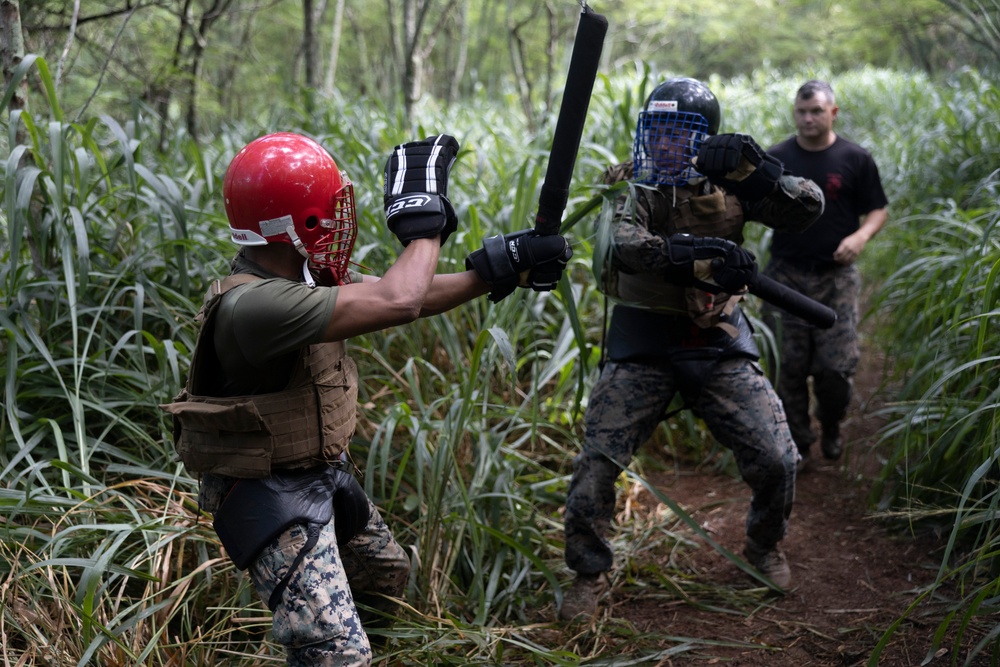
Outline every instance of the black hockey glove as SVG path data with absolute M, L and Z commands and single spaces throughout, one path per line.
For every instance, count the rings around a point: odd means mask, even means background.
M 483 248 L 470 253 L 465 260 L 466 268 L 476 271 L 480 278 L 490 286 L 491 290 L 488 299 L 497 302 L 513 292 L 515 287 L 529 287 L 536 291 L 552 291 L 558 284 L 565 266 L 574 253 L 565 238 L 559 235 L 539 235 L 532 229 L 484 238 Z
M 745 291 L 758 273 L 754 255 L 732 242 L 724 239 L 712 237 L 696 237 L 686 234 L 674 234 L 668 238 L 670 267 L 667 272 L 666 280 L 682 286 L 693 286 L 711 293 L 725 292 L 731 294 L 739 294 Z
M 415 239 L 432 237 L 440 234 L 442 246 L 451 233 L 457 229 L 457 217 L 447 195 L 448 176 L 459 151 L 459 143 L 451 136 L 442 134 L 396 146 L 386 162 L 384 170 L 384 203 L 387 225 L 405 246 Z
M 694 161 L 695 168 L 713 183 L 722 187 L 741 199 L 748 201 L 757 201 L 774 191 L 783 172 L 783 164 L 776 158 L 767 154 L 748 134 L 720 134 L 711 136 L 704 140 Z

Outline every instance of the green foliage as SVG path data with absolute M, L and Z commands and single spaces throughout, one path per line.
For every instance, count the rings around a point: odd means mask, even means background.
M 116 112 L 132 106 L 168 119 L 172 128 L 194 119 L 188 131 L 216 134 L 234 117 L 266 127 L 277 99 L 283 107 L 312 108 L 316 93 L 306 89 L 301 0 L 273 0 L 252 4 L 203 0 L 164 0 L 139 4 L 115 0 L 88 0 L 74 23 L 70 4 L 56 0 L 20 2 L 28 52 L 42 54 L 58 72 L 57 90 L 70 117 Z M 661 69 L 703 78 L 741 76 L 756 71 L 779 72 L 821 67 L 838 74 L 864 66 L 922 71 L 940 77 L 967 65 L 982 69 L 995 67 L 1000 46 L 997 29 L 997 0 L 846 0 L 834 3 L 811 0 L 757 0 L 740 3 L 694 3 L 677 0 L 651 0 L 641 3 L 607 0 L 589 4 L 610 21 L 603 60 L 609 72 L 643 59 Z M 415 50 L 422 71 L 418 93 L 425 99 L 473 99 L 485 92 L 494 102 L 505 97 L 523 114 L 548 113 L 561 91 L 561 74 L 570 56 L 580 5 L 575 2 L 542 3 L 452 2 L 434 0 L 423 4 L 422 37 Z M 315 56 L 323 93 L 379 101 L 397 109 L 403 106 L 405 72 L 403 34 L 404 1 L 390 0 L 383 3 L 345 3 L 341 23 L 335 20 L 337 2 L 314 2 Z
M 82 124 L 63 122 L 54 103 L 47 119 L 27 113 L 11 113 L 8 127 L 11 144 L 20 125 L 30 143 L 14 146 L 5 160 L 0 283 L 3 295 L 3 413 L 0 419 L 4 548 L 4 575 L 19 584 L 4 592 L 4 605 L 18 634 L 4 652 L 69 664 L 163 664 L 149 656 L 153 635 L 171 643 L 169 627 L 183 610 L 175 604 L 179 596 L 196 604 L 206 582 L 192 586 L 191 573 L 175 574 L 174 565 L 203 563 L 204 576 L 232 567 L 219 559 L 210 562 L 204 544 L 211 534 L 188 498 L 194 481 L 177 475 L 166 424 L 156 405 L 180 387 L 194 338 L 189 321 L 203 285 L 220 258 L 198 227 L 204 224 L 203 197 L 210 196 L 198 169 L 219 170 L 209 154 L 194 150 L 183 159 L 165 165 L 149 162 L 135 125 L 104 116 Z M 50 86 L 49 69 L 42 59 L 33 60 L 43 85 Z M 148 619 L 137 632 L 130 632 L 139 619 Z M 57 631 L 69 621 L 76 632 Z
M 900 127 L 886 123 L 895 142 L 883 142 L 881 149 L 897 172 L 889 172 L 895 216 L 866 267 L 885 278 L 871 305 L 872 312 L 886 314 L 877 318 L 877 339 L 893 362 L 891 378 L 897 399 L 883 410 L 888 422 L 880 437 L 890 453 L 872 498 L 885 510 L 903 517 L 915 529 L 934 527 L 950 533 L 938 578 L 939 587 L 961 591 L 952 613 L 944 619 L 935 638 L 935 650 L 949 632 L 957 634 L 956 649 L 968 624 L 981 623 L 995 613 L 995 582 L 1000 534 L 996 530 L 1000 445 L 1000 338 L 997 324 L 1000 317 L 1000 245 L 997 233 L 1000 226 L 998 154 L 1000 100 L 996 85 L 970 71 L 937 88 L 883 85 L 882 99 L 905 100 Z M 970 661 L 995 649 L 996 626 L 968 657 Z M 928 604 L 939 591 L 937 586 L 921 599 Z M 921 131 L 913 132 L 916 118 Z

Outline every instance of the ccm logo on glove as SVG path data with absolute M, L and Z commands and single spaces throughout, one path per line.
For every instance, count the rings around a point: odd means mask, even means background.
M 431 197 L 424 194 L 415 194 L 402 197 L 394 201 L 385 211 L 388 218 L 408 208 L 421 208 L 429 205 L 431 201 Z
M 457 216 L 451 203 L 447 197 L 448 181 L 450 170 L 457 157 L 459 143 L 451 136 L 442 134 L 396 146 L 385 163 L 383 194 L 387 225 L 405 246 L 415 239 L 439 236 L 442 245 L 457 228 Z
M 508 252 L 511 260 L 514 265 L 520 264 L 520 256 L 518 250 L 518 241 L 514 239 L 508 238 L 507 241 Z

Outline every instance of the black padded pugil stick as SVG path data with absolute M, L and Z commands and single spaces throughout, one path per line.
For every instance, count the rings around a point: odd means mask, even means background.
M 837 320 L 836 312 L 827 306 L 812 299 L 762 274 L 757 274 L 754 279 L 748 287 L 749 292 L 782 309 L 805 320 L 817 327 L 827 329 L 833 326 Z
M 544 235 L 558 234 L 568 200 L 570 184 L 587 114 L 589 103 L 596 78 L 604 40 L 608 26 L 606 18 L 583 5 L 570 62 L 563 98 L 556 124 L 545 177 L 540 192 L 535 222 L 535 232 Z

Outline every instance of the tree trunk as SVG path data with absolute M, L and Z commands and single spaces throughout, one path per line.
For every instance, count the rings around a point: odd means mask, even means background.
M 389 34 L 389 70 L 393 74 L 393 78 L 400 76 L 403 70 L 403 55 L 404 51 L 401 30 L 398 29 L 394 21 L 390 19 L 387 23 Z M 396 16 L 396 10 L 393 5 L 394 0 L 386 0 L 386 15 L 390 17 Z
M 61 88 L 61 84 L 63 69 L 73 43 L 80 11 L 80 0 L 74 0 L 73 9 L 70 25 L 66 42 L 57 67 L 54 85 L 57 91 Z
M 509 39 L 511 63 L 522 109 L 526 117 L 529 128 L 535 129 L 535 116 L 532 101 L 532 84 L 525 67 L 525 45 L 520 33 L 523 27 L 531 23 L 534 19 L 534 14 L 528 18 L 509 27 Z
M 187 84 L 187 106 L 185 123 L 189 136 L 196 141 L 199 135 L 197 121 L 197 103 L 198 81 L 200 77 L 202 57 L 204 53 L 204 45 L 202 39 L 195 35 L 191 50 L 189 72 L 186 80 Z
M 306 88 L 313 89 L 317 89 L 316 62 L 316 45 L 314 25 L 314 5 L 313 0 L 303 0 L 303 59 L 305 74 L 305 84 Z
M 551 110 L 553 102 L 553 85 L 554 71 L 559 33 L 555 10 L 550 2 L 546 2 L 545 7 L 547 15 L 549 29 L 548 34 L 549 38 L 546 50 L 546 70 L 544 88 L 544 99 L 546 114 Z M 565 90 L 562 95 L 565 96 Z
M 433 50 L 438 35 L 442 33 L 444 24 L 451 14 L 457 0 L 449 0 L 445 6 L 439 10 L 437 23 L 430 29 L 426 30 L 426 22 L 430 14 L 432 0 L 403 0 L 404 4 L 403 21 L 404 63 L 403 89 L 405 94 L 404 101 L 406 117 L 410 117 L 413 105 L 419 100 L 423 92 L 424 63 Z
M 314 14 L 315 10 L 312 0 L 302 0 L 302 63 L 305 68 L 305 98 L 306 116 L 311 115 L 315 105 L 314 97 L 319 87 L 316 74 L 316 18 Z
M 198 126 L 197 103 L 198 82 L 201 78 L 201 70 L 204 53 L 208 43 L 206 36 L 211 27 L 227 10 L 232 0 L 215 0 L 212 6 L 201 17 L 196 28 L 192 30 L 192 43 L 189 54 L 189 64 L 187 78 L 187 86 L 188 90 L 187 99 L 188 104 L 186 116 L 186 125 L 189 135 L 197 141 L 199 134 Z
M 224 110 L 224 113 L 233 118 L 238 118 L 243 116 L 245 112 L 242 105 L 243 97 L 234 93 L 235 84 L 241 70 L 239 59 L 231 58 L 226 62 L 225 66 L 215 71 L 215 86 L 219 93 L 219 107 Z M 255 22 L 255 12 L 245 12 L 237 43 L 250 44 Z
M 345 0 L 337 0 L 334 17 L 329 58 L 323 89 L 326 94 L 332 94 L 335 89 L 336 78 L 339 56 Z
M 351 54 L 355 61 L 356 68 L 363 74 L 352 79 L 349 85 L 351 94 L 362 97 L 371 94 L 387 99 L 394 86 L 386 83 L 395 80 L 395 60 L 384 56 L 384 51 L 374 58 L 369 55 L 368 43 L 363 30 L 359 26 L 354 11 L 349 7 L 345 7 L 348 22 L 357 41 L 357 52 Z M 391 32 L 391 21 L 389 23 Z
M 24 43 L 20 17 L 20 9 L 18 0 L 0 0 L 0 65 L 3 71 L 4 91 L 12 80 L 14 71 L 24 58 Z M 27 77 L 23 77 L 9 103 L 7 112 L 15 110 L 27 109 Z M 19 123 L 17 142 L 23 143 L 23 127 Z
M 453 102 L 460 97 L 462 80 L 464 76 L 468 55 L 468 45 L 470 37 L 468 22 L 469 0 L 463 0 L 458 17 L 458 30 L 460 37 L 458 41 L 458 51 L 447 97 L 448 103 Z
M 154 85 L 152 93 L 160 121 L 159 146 L 162 151 L 166 147 L 169 124 L 169 108 L 172 95 L 171 89 L 171 81 L 175 75 L 179 71 L 185 36 L 189 28 L 188 20 L 192 0 L 186 0 L 180 18 L 180 23 L 172 56 L 170 69 L 165 81 Z
M 417 0 L 403 0 L 403 24 L 401 33 L 403 50 L 402 51 L 403 60 L 402 65 L 402 88 L 404 96 L 404 111 L 406 119 L 410 118 L 413 104 L 419 97 L 419 67 L 416 61 L 417 52 L 415 47 L 418 33 L 418 19 Z

